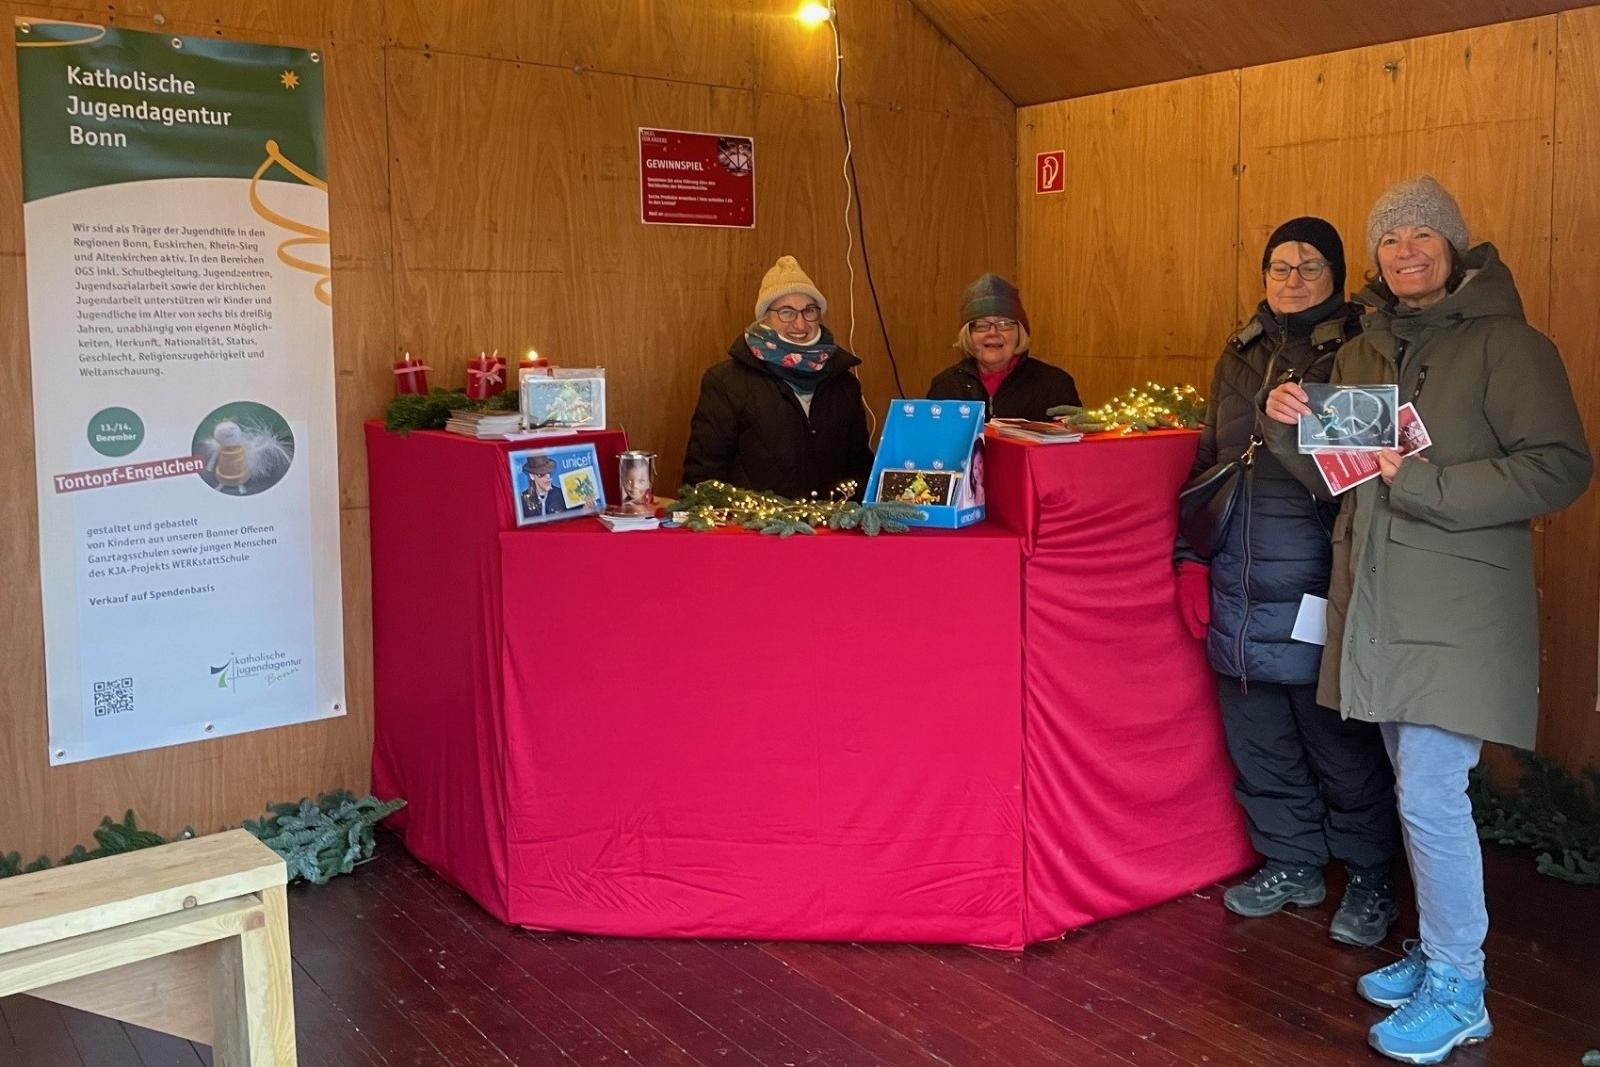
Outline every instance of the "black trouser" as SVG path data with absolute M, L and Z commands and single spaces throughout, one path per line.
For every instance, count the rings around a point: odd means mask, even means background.
M 1243 692 L 1238 679 L 1218 675 L 1218 691 L 1228 749 L 1238 775 L 1235 794 L 1246 814 L 1252 845 L 1266 858 L 1286 864 L 1324 866 L 1332 855 L 1354 869 L 1385 867 L 1399 851 L 1400 837 L 1392 769 L 1377 725 L 1342 718 L 1338 712 L 1316 704 L 1314 685 L 1292 686 L 1251 682 Z

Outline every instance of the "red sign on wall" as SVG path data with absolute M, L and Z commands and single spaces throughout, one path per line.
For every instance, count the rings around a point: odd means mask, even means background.
M 1055 150 L 1036 154 L 1036 193 L 1049 193 L 1063 191 L 1065 186 L 1065 150 Z
M 647 224 L 754 228 L 754 151 L 753 138 L 722 134 L 639 128 L 641 221 Z

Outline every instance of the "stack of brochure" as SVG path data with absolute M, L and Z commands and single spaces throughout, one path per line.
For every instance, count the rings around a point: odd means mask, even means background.
M 1082 433 L 1068 429 L 1064 424 L 1054 421 L 1039 421 L 1020 419 L 990 419 L 987 424 L 1003 437 L 1039 443 L 1057 444 L 1072 443 L 1082 440 Z
M 600 522 L 611 532 L 626 532 L 658 529 L 661 520 L 651 514 L 634 515 L 618 513 L 610 508 L 596 515 Z
M 520 429 L 521 414 L 514 412 L 492 412 L 453 410 L 444 428 L 448 431 L 482 439 L 503 437 Z

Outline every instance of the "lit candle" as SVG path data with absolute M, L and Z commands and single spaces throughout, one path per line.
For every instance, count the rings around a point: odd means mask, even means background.
M 419 361 L 413 360 L 410 353 L 406 351 L 402 360 L 395 363 L 393 368 L 397 395 L 426 395 L 429 390 L 427 373 L 430 368 Z
M 469 399 L 481 401 L 504 391 L 505 386 L 504 363 L 498 360 L 498 355 L 486 356 L 480 351 L 479 355 L 468 362 L 466 393 Z

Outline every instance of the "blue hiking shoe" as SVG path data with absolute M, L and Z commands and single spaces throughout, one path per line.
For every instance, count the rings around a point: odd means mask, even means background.
M 1369 1002 L 1382 1007 L 1397 1008 L 1412 998 L 1421 986 L 1427 971 L 1427 960 L 1423 953 L 1420 940 L 1412 939 L 1404 942 L 1406 956 L 1386 966 L 1362 976 L 1357 980 L 1357 990 L 1362 997 Z
M 1386 1057 L 1410 1064 L 1436 1064 L 1445 1060 L 1457 1046 L 1480 1043 L 1492 1034 L 1492 1027 L 1484 1001 L 1484 979 L 1468 980 L 1453 966 L 1430 960 L 1421 986 L 1413 997 L 1369 1031 L 1369 1044 Z

